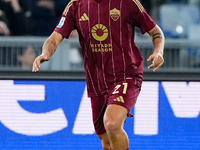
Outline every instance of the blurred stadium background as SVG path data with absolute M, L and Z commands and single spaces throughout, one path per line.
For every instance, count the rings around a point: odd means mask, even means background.
M 165 56 L 165 65 L 158 71 L 191 71 L 198 72 L 200 65 L 200 10 L 198 6 L 199 1 L 192 2 L 196 0 L 191 0 L 191 2 L 186 3 L 182 0 L 171 0 L 165 1 L 153 0 L 151 9 L 150 13 L 154 19 L 157 23 L 162 29 L 166 37 L 166 42 L 164 58 Z M 41 48 L 43 43 L 46 38 L 45 36 L 9 36 L 11 37 L 0 36 L 0 71 L 31 71 L 31 60 L 36 56 L 41 53 Z M 70 38 L 69 40 L 65 40 L 60 46 L 53 57 L 49 62 L 42 66 L 42 71 L 83 71 L 81 52 L 80 47 L 78 42 L 78 38 Z M 146 60 L 152 52 L 152 44 L 149 39 L 148 35 L 141 35 L 139 30 L 136 28 L 136 42 L 141 50 L 141 52 L 144 58 L 144 72 L 151 71 L 147 69 L 148 64 L 147 64 Z M 29 58 L 27 57 L 25 57 L 29 54 Z M 26 58 L 29 60 L 27 63 Z M 30 50 L 27 53 L 27 49 Z

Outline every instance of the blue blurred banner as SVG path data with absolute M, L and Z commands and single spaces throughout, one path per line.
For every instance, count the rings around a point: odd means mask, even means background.
M 45 149 L 52 150 L 101 150 L 101 143 L 95 133 L 92 122 L 90 100 L 87 96 L 86 85 L 85 81 L 38 80 L 0 80 L 0 150 L 41 150 Z M 200 82 L 161 82 L 151 81 L 153 82 L 144 81 L 141 92 L 136 105 L 132 111 L 134 118 L 128 118 L 125 124 L 125 128 L 130 139 L 130 150 L 161 150 L 165 149 L 170 150 L 200 150 Z

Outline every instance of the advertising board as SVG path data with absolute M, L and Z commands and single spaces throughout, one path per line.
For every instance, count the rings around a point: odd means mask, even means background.
M 92 118 L 90 100 L 87 96 L 86 85 L 85 81 L 49 80 L 30 80 L 0 80 L 0 150 L 41 150 L 45 149 L 52 150 L 87 150 L 91 149 L 96 150 L 101 150 L 101 143 L 95 133 L 92 122 Z M 136 105 L 132 110 L 134 117 L 128 118 L 124 126 L 130 139 L 130 149 L 141 150 L 190 150 L 200 150 L 200 82 L 170 81 L 144 81 L 141 92 Z

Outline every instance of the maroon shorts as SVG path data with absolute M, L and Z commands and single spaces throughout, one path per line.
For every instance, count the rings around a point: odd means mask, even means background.
M 103 120 L 104 114 L 106 109 L 108 105 L 113 104 L 119 105 L 127 109 L 128 113 L 127 116 L 132 117 L 130 116 L 134 116 L 130 113 L 130 111 L 134 106 L 136 102 L 138 96 L 140 92 L 142 81 L 137 79 L 129 79 L 131 80 L 127 80 L 127 82 L 119 82 L 115 87 L 111 88 L 110 92 L 108 94 L 100 96 L 95 97 L 91 97 L 91 103 L 92 109 L 93 121 L 96 133 L 98 134 L 96 135 L 100 135 L 106 132 L 104 127 Z

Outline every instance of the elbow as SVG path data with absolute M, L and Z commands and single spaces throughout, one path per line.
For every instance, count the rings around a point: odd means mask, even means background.
M 165 37 L 162 30 L 161 29 L 157 24 L 153 29 L 151 29 L 148 33 L 152 40 L 155 40 L 155 38 L 159 38 L 158 37 L 163 39 L 164 41 Z

